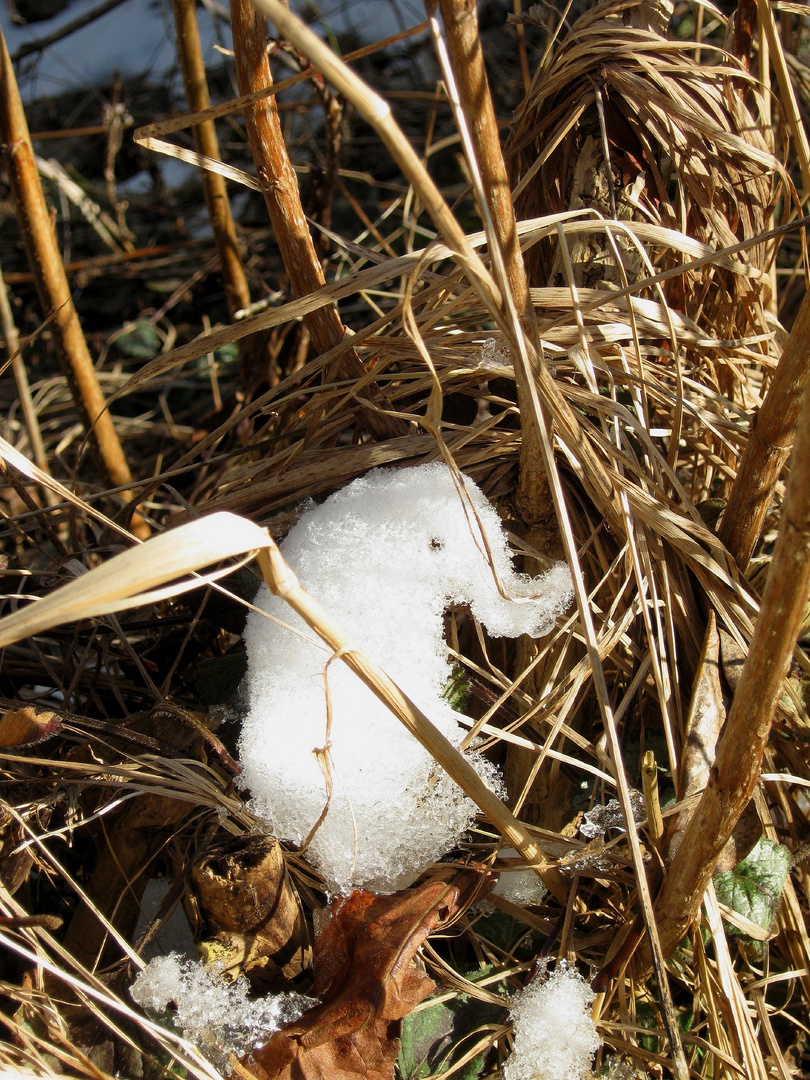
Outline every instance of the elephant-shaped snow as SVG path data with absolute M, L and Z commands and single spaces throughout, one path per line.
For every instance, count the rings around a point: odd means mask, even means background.
M 250 614 L 245 635 L 248 652 L 248 710 L 239 745 L 243 784 L 251 791 L 253 809 L 279 837 L 301 844 L 324 811 L 330 777 L 329 808 L 307 852 L 334 891 L 357 885 L 381 891 L 403 888 L 457 843 L 474 817 L 475 807 L 400 723 L 340 660 L 335 661 L 285 603 L 262 588 L 255 604 L 270 616 Z M 456 746 L 465 734 L 443 693 L 453 670 L 443 637 L 444 613 L 450 605 L 468 605 L 492 636 L 544 635 L 571 602 L 571 577 L 563 563 L 536 579 L 513 572 L 507 540 L 494 508 L 471 480 L 463 478 L 463 494 L 448 466 L 436 463 L 409 468 L 373 470 L 303 515 L 283 543 L 283 553 L 303 584 L 359 646 L 383 668 Z M 494 788 L 500 783 L 492 766 L 482 759 L 475 764 Z

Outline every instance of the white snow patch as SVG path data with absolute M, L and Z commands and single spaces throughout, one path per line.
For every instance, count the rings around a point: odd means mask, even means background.
M 202 1053 L 215 1063 L 227 1061 L 227 1054 L 241 1056 L 263 1045 L 271 1034 L 296 1019 L 317 1001 L 300 995 L 288 994 L 248 1000 L 248 980 L 242 976 L 234 982 L 227 982 L 219 971 L 175 954 L 153 959 L 137 977 L 130 988 L 130 996 L 144 1009 L 159 1015 L 173 1003 L 176 1009 L 172 1020 L 184 1037 L 196 1044 Z
M 333 786 L 329 809 L 307 852 L 335 891 L 358 885 L 384 892 L 403 888 L 457 843 L 475 816 L 475 807 L 415 739 L 339 659 L 327 666 L 329 655 L 284 602 L 262 588 L 255 602 L 262 610 L 300 631 L 296 633 L 255 612 L 249 617 L 245 634 L 248 652 L 248 710 L 239 745 L 243 784 L 252 792 L 252 808 L 276 835 L 300 845 L 327 805 L 327 784 L 315 751 L 328 745 L 328 767 Z M 302 516 L 281 548 L 304 586 L 366 653 L 386 670 L 452 743 L 459 745 L 466 734 L 442 694 L 453 669 L 443 636 L 443 615 L 451 604 L 467 604 L 493 636 L 544 635 L 572 600 L 571 576 L 563 563 L 536 579 L 514 572 L 507 540 L 496 511 L 472 481 L 465 478 L 463 499 L 447 466 L 436 463 L 398 470 L 375 469 Z M 482 759 L 477 766 L 492 787 L 498 783 L 492 767 Z M 332 724 L 327 734 L 327 684 Z M 504 589 L 499 591 L 486 550 Z
M 548 890 L 533 870 L 527 869 L 516 849 L 507 847 L 500 850 L 499 858 L 508 860 L 512 859 L 516 860 L 515 868 L 501 870 L 499 878 L 492 890 L 493 893 L 514 904 L 524 906 L 542 903 Z
M 513 1051 L 504 1068 L 504 1080 L 585 1080 L 591 1076 L 592 1057 L 602 1043 L 590 1014 L 590 1006 L 596 996 L 576 969 L 562 965 L 544 982 L 535 981 L 516 996 L 511 1007 L 514 1036 Z

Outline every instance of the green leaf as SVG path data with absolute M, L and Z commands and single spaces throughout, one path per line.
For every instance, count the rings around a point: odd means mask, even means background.
M 453 672 L 445 686 L 442 695 L 454 710 L 463 712 L 471 692 L 471 682 L 464 669 L 458 665 L 454 665 Z
M 503 1018 L 503 1008 L 465 994 L 461 994 L 454 998 L 411 1013 L 404 1018 L 402 1023 L 400 1052 L 397 1061 L 398 1074 L 401 1080 L 419 1080 L 439 1070 L 445 1071 L 470 1048 L 474 1033 L 480 1026 L 497 1022 Z M 486 1054 L 481 1053 L 452 1075 L 460 1080 L 477 1080 L 484 1070 Z M 488 965 L 484 969 L 478 968 L 467 976 L 473 981 L 488 974 L 492 969 Z M 497 993 L 505 988 L 500 985 L 494 989 Z
M 452 1031 L 455 1018 L 454 1013 L 446 1002 L 408 1014 L 402 1021 L 401 1045 L 397 1063 L 401 1077 L 405 1080 L 417 1080 L 430 1074 L 431 1070 L 428 1060 L 439 1046 L 448 1039 Z
M 131 324 L 115 341 L 115 346 L 123 355 L 136 359 L 150 359 L 154 357 L 160 352 L 162 340 L 160 335 L 148 321 L 140 320 Z
M 489 943 L 506 952 L 513 952 L 528 935 L 533 943 L 535 936 L 523 922 L 501 911 L 494 910 L 488 912 L 477 919 L 475 923 L 476 933 Z
M 723 871 L 715 875 L 714 882 L 718 899 L 729 908 L 760 927 L 765 931 L 769 930 L 780 901 L 791 862 L 791 855 L 787 848 L 777 842 L 761 838 L 747 856 L 731 871 Z

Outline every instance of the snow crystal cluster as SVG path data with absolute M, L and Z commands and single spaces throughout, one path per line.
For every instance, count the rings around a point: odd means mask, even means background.
M 618 799 L 612 799 L 605 805 L 597 805 L 591 810 L 584 814 L 583 820 L 579 827 L 581 834 L 590 840 L 604 835 L 610 830 L 626 831 L 625 820 Z M 635 822 L 638 823 L 646 818 L 646 808 L 642 792 L 631 789 L 629 793 L 631 805 Z
M 357 885 L 384 892 L 403 888 L 457 843 L 474 817 L 475 807 L 415 739 L 338 658 L 333 660 L 286 604 L 263 587 L 255 603 L 274 619 L 253 612 L 245 632 L 248 654 L 248 709 L 239 744 L 243 785 L 251 791 L 252 808 L 278 837 L 301 844 L 329 806 L 307 852 L 335 892 Z M 442 693 L 453 671 L 443 635 L 444 614 L 450 605 L 467 605 L 493 636 L 544 635 L 572 601 L 570 571 L 561 563 L 536 580 L 514 572 L 508 543 L 497 513 L 471 479 L 458 484 L 445 464 L 436 463 L 397 470 L 373 470 L 302 516 L 281 548 L 302 583 L 358 645 L 390 675 L 456 746 L 465 733 Z M 476 765 L 493 788 L 499 783 L 491 766 L 481 759 Z
M 503 368 L 512 364 L 512 357 L 510 348 L 507 342 L 493 338 L 488 338 L 483 343 L 479 356 L 478 366 L 487 369 Z
M 545 982 L 535 981 L 515 997 L 510 1010 L 514 1033 L 513 1051 L 504 1068 L 504 1080 L 585 1080 L 591 1076 L 592 1057 L 602 1043 L 589 1011 L 595 995 L 577 970 L 562 964 Z
M 507 847 L 500 850 L 499 855 L 501 859 L 514 860 L 516 867 L 503 870 L 491 892 L 516 905 L 524 906 L 541 904 L 548 890 L 533 870 L 526 868 L 518 852 L 513 848 Z
M 300 995 L 287 994 L 252 1000 L 248 998 L 249 983 L 244 977 L 228 983 L 220 972 L 174 954 L 153 959 L 137 977 L 129 990 L 133 1000 L 143 1008 L 153 1013 L 163 1013 L 172 1003 L 175 1007 L 174 1024 L 187 1039 L 194 1043 L 213 1062 L 226 1062 L 228 1054 L 242 1056 L 266 1042 L 271 1034 L 296 1019 L 316 1001 Z

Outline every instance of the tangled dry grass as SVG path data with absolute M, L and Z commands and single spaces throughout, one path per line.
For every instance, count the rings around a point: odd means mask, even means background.
M 255 291 L 262 239 L 242 231 L 243 257 L 226 269 L 238 229 L 216 218 L 202 256 L 150 251 L 149 271 L 183 276 L 171 301 L 111 334 L 96 372 L 113 421 L 100 442 L 82 419 L 93 404 L 70 390 L 75 375 L 39 375 L 25 398 L 32 350 L 70 352 L 53 316 L 23 347 L 4 383 L 8 412 L 3 444 L 6 611 L 19 610 L 143 538 L 229 510 L 283 537 L 305 498 L 320 498 L 373 467 L 445 459 L 475 479 L 501 511 L 527 569 L 566 556 L 581 582 L 577 608 L 543 641 L 489 642 L 465 613 L 453 613 L 447 635 L 470 684 L 475 736 L 503 767 L 518 828 L 484 815 L 459 861 L 492 864 L 504 833 L 545 872 L 554 894 L 540 907 L 497 902 L 505 926 L 469 911 L 456 938 L 426 944 L 422 959 L 446 993 L 502 1009 L 477 1030 L 475 1076 L 495 1075 L 509 1046 L 502 1008 L 538 956 L 571 959 L 597 978 L 596 1018 L 604 1041 L 596 1072 L 614 1055 L 642 1075 L 763 1078 L 804 1075 L 810 978 L 808 915 L 808 693 L 806 550 L 768 578 L 785 499 L 806 521 L 806 460 L 785 468 L 807 379 L 803 201 L 810 167 L 794 118 L 807 114 L 806 17 L 786 3 L 779 28 L 768 5 L 756 5 L 777 83 L 752 76 L 762 45 L 734 56 L 724 45 L 724 20 L 713 7 L 680 5 L 667 38 L 668 6 L 608 0 L 572 20 L 531 9 L 506 28 L 537 66 L 505 140 L 505 162 L 472 119 L 485 113 L 454 60 L 453 3 L 442 3 L 449 50 L 418 155 L 377 94 L 315 45 L 281 3 L 263 0 L 290 57 L 327 118 L 320 179 L 331 191 L 314 212 L 330 252 L 303 255 L 288 206 L 269 205 L 279 252 L 266 260 L 283 294 L 235 319 Z M 101 592 L 21 630 L 4 622 L 0 930 L 5 1064 L 83 1077 L 219 1074 L 182 1038 L 136 1013 L 126 993 L 145 946 L 180 903 L 200 938 L 206 934 L 193 874 L 211 846 L 244 841 L 257 827 L 235 788 L 234 738 L 243 615 L 259 573 L 230 561 L 259 544 L 223 531 L 206 533 L 202 554 L 168 550 L 113 573 Z M 792 865 L 766 927 L 718 900 L 711 870 L 732 871 L 761 836 L 785 847 Z M 400 170 L 391 183 L 338 168 L 339 111 L 348 100 Z M 299 967 L 272 973 L 271 985 L 306 984 L 307 926 L 324 902 L 318 879 L 296 853 L 285 853 L 297 894 Z M 257 176 L 279 175 L 269 156 L 285 154 L 281 129 L 261 128 L 268 93 L 245 77 L 248 134 Z M 185 301 L 183 326 L 172 320 L 202 258 L 228 275 L 216 327 Z M 201 139 L 172 152 L 207 166 L 209 208 L 249 166 Z M 583 810 L 616 798 L 627 829 L 586 844 L 576 831 Z M 454 213 L 424 167 L 452 146 L 464 168 L 443 186 L 459 198 Z M 221 562 L 229 576 L 174 593 L 143 597 L 159 583 Z M 237 63 L 256 46 L 255 10 L 238 0 Z M 239 114 L 246 103 L 190 98 L 189 111 L 208 121 Z M 155 877 L 172 881 L 156 916 L 138 923 L 145 888 Z M 141 133 L 149 148 L 190 126 L 187 116 Z M 110 472 L 107 437 L 120 444 L 129 474 Z M 516 227 L 503 207 L 503 168 L 515 193 Z M 137 252 L 114 242 L 138 284 Z M 10 64 L 5 66 L 5 142 L 10 130 Z M 764 645 L 756 636 L 774 611 L 778 628 Z M 12 202 L 29 181 L 11 170 Z M 7 370 L 17 348 L 6 316 Z M 284 293 L 283 262 L 297 297 Z

